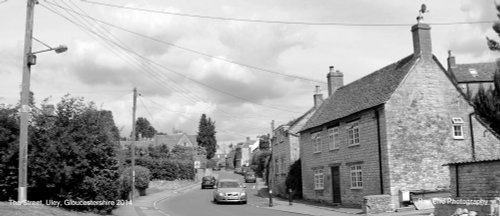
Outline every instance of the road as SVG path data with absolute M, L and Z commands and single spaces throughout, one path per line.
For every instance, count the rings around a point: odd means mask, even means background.
M 259 207 L 268 205 L 268 199 L 257 196 L 257 190 L 254 183 L 246 183 L 248 195 L 248 204 L 216 204 L 212 202 L 213 196 L 213 189 L 197 189 L 162 201 L 157 204 L 158 208 L 172 216 L 195 216 L 199 215 L 208 216 L 253 216 L 257 215 L 262 216 L 297 216 L 303 214 L 297 214 L 262 208 Z M 219 171 L 214 173 L 217 174 L 219 179 L 226 178 L 238 179 L 243 182 L 242 176 L 225 171 Z

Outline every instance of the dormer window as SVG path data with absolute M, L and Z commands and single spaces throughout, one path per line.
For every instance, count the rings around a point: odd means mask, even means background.
M 453 119 L 452 117 L 452 121 L 453 137 L 455 139 L 464 139 L 463 132 L 463 128 L 464 122 L 462 118 L 458 117 L 454 117 Z

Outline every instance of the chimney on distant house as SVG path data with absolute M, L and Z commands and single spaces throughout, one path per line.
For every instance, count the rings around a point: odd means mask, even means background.
M 343 73 L 338 70 L 336 71 L 334 70 L 334 66 L 330 66 L 330 69 L 328 75 L 327 73 L 328 89 L 328 95 L 329 97 L 339 88 L 343 86 Z
M 322 104 L 323 100 L 323 94 L 320 93 L 320 86 L 316 86 L 314 97 L 314 107 L 315 109 L 320 108 L 318 107 Z
M 417 24 L 413 25 L 411 29 L 413 39 L 414 55 L 416 56 L 420 56 L 425 57 L 423 56 L 431 57 L 432 55 L 432 45 L 431 40 L 430 29 L 431 29 L 429 25 L 424 23 L 421 23 L 421 20 L 423 20 L 423 14 L 427 12 L 428 12 L 425 6 L 426 5 L 422 5 L 422 9 L 418 12 L 421 12 L 417 18 Z
M 457 67 L 456 63 L 455 56 L 453 56 L 451 50 L 448 50 L 448 56 L 447 61 L 448 67 L 448 71 L 451 71 L 449 70 Z

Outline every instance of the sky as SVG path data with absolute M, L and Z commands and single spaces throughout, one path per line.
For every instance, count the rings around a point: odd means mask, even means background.
M 345 85 L 411 54 L 413 50 L 410 28 L 416 21 L 421 4 L 426 4 L 428 11 L 422 21 L 431 25 L 433 53 L 445 67 L 449 49 L 456 58 L 457 63 L 466 63 L 494 61 L 499 55 L 488 50 L 484 37 L 499 38 L 491 28 L 492 22 L 498 20 L 493 0 L 442 0 L 438 1 L 394 0 L 352 0 L 348 1 L 328 0 L 181 0 L 39 0 L 39 4 L 35 6 L 34 37 L 52 47 L 67 45 L 68 51 L 63 53 L 48 52 L 37 54 L 37 64 L 31 67 L 31 88 L 38 106 L 46 99 L 55 105 L 66 94 L 94 102 L 99 109 L 111 110 L 122 136 L 129 136 L 132 123 L 133 88 L 137 88 L 139 95 L 137 102 L 137 117 L 147 118 L 156 130 L 171 134 L 174 128 L 190 134 L 196 134 L 200 117 L 204 113 L 215 122 L 218 144 L 223 145 L 241 142 L 248 137 L 252 139 L 271 132 L 271 120 L 275 121 L 276 127 L 299 117 L 312 107 L 315 86 L 319 85 L 323 96 L 327 98 L 326 76 L 331 65 L 343 72 Z M 26 22 L 26 0 L 0 0 L 0 104 L 16 104 L 20 99 L 24 38 Z M 33 51 L 47 49 L 43 44 L 33 40 Z M 312 25 L 329 22 L 331 25 Z M 492 21 L 489 23 L 475 23 L 478 21 Z M 333 22 L 348 25 L 332 25 Z M 279 24 L 271 21 L 286 21 Z M 264 22 L 250 22 L 257 19 Z

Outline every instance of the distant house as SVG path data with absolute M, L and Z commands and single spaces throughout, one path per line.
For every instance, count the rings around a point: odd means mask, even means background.
M 156 135 L 151 139 L 147 139 L 136 141 L 135 145 L 139 148 L 146 148 L 151 145 L 153 146 L 162 145 L 167 145 L 169 150 L 171 150 L 176 146 L 195 147 L 199 146 L 196 140 L 197 135 L 189 135 L 185 133 L 176 133 L 178 134 L 166 135 Z M 121 147 L 125 147 L 130 145 L 132 141 L 120 141 Z
M 481 85 L 483 88 L 487 89 L 494 86 L 493 79 L 494 81 L 494 75 L 497 68 L 497 63 L 495 62 L 476 63 L 464 64 L 456 64 L 455 56 L 452 56 L 451 51 L 449 51 L 449 56 L 447 60 L 448 64 L 448 74 L 463 93 L 470 97 L 475 96 Z
M 249 166 L 251 162 L 252 156 L 253 151 L 259 147 L 259 140 L 251 140 L 250 137 L 247 137 L 246 141 L 242 143 L 238 144 L 241 149 L 241 158 L 240 165 L 243 166 Z
M 323 96 L 319 91 L 319 87 L 317 87 L 316 92 L 313 97 L 314 101 L 314 106 L 298 118 L 291 121 L 286 124 L 278 126 L 277 128 L 273 130 L 272 145 L 272 159 L 270 171 L 271 175 L 269 177 L 272 183 L 272 187 L 276 194 L 279 194 L 285 196 L 287 188 L 286 187 L 285 182 L 290 166 L 299 159 L 300 155 L 299 135 L 298 132 L 314 113 L 323 101 Z
M 364 195 L 390 194 L 394 207 L 400 207 L 399 196 L 400 191 L 431 190 L 439 190 L 450 186 L 449 169 L 441 165 L 455 161 L 495 157 L 500 154 L 500 142 L 477 120 L 473 109 L 466 97 L 455 85 L 447 71 L 432 53 L 430 26 L 422 22 L 411 27 L 414 51 L 411 55 L 405 57 L 347 85 L 343 85 L 342 73 L 331 68 L 328 76 L 329 95 L 300 131 L 300 154 L 302 165 L 303 196 L 307 199 L 349 205 L 361 205 Z

